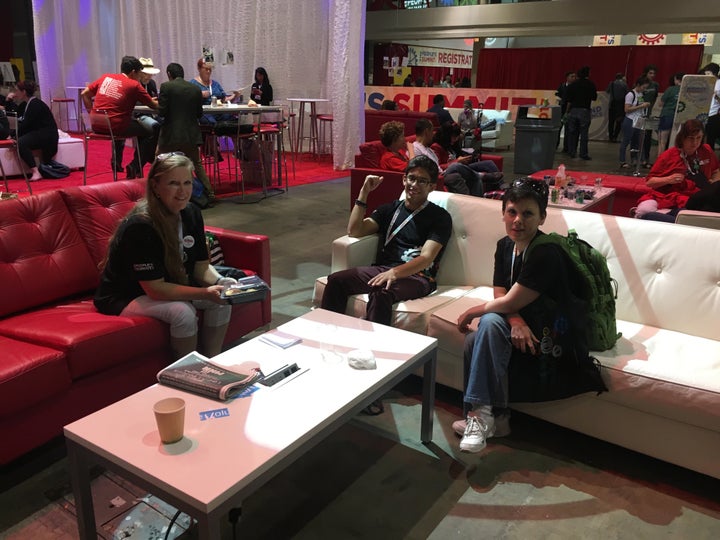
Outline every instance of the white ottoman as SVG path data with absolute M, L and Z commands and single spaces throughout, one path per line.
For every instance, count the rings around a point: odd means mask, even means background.
M 82 140 L 69 136 L 61 131 L 58 146 L 58 151 L 53 159 L 67 166 L 71 169 L 82 169 L 84 164 L 84 149 Z M 15 151 L 4 148 L 0 150 L 0 159 L 7 176 L 18 176 L 22 175 L 22 170 Z M 36 161 L 39 162 L 39 156 L 36 154 Z

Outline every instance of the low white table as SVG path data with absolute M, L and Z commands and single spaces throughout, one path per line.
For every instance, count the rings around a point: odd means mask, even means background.
M 272 332 L 302 338 L 303 342 L 284 350 L 265 343 L 256 338 L 215 357 L 214 361 L 227 366 L 255 360 L 264 371 L 273 365 L 297 363 L 301 371 L 272 387 L 261 387 L 250 396 L 222 403 L 157 384 L 64 427 L 71 477 L 76 504 L 80 539 L 97 538 L 90 481 L 90 468 L 97 464 L 112 470 L 196 519 L 201 540 L 217 540 L 221 534 L 221 523 L 232 508 L 239 507 L 244 499 L 404 378 L 422 366 L 424 379 L 420 437 L 424 443 L 431 442 L 437 339 L 318 309 L 287 323 Z M 186 402 L 185 437 L 177 443 L 164 446 L 160 441 L 152 410 L 154 402 L 169 396 L 182 397 Z M 377 362 L 376 370 L 354 370 L 344 362 L 332 364 L 322 360 L 320 344 L 330 341 L 343 352 L 358 348 L 373 349 Z M 208 420 L 208 411 L 223 410 Z

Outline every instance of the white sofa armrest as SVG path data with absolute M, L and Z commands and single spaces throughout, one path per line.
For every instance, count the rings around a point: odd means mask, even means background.
M 720 213 L 704 211 L 683 209 L 676 215 L 676 223 L 686 225 L 705 227 L 705 228 L 720 229 Z
M 373 264 L 376 257 L 379 238 L 377 234 L 360 238 L 356 238 L 345 235 L 334 240 L 332 246 L 332 250 L 331 273 L 342 270 L 359 266 L 365 266 Z
M 509 120 L 504 123 L 498 125 L 496 129 L 497 135 L 495 142 L 495 148 L 502 147 L 511 147 L 513 140 L 513 128 L 514 124 L 513 121 Z

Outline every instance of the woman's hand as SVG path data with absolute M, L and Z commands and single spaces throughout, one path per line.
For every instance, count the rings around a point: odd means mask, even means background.
M 675 173 L 667 177 L 667 183 L 670 184 L 678 184 L 684 181 L 685 177 L 684 174 L 679 173 Z
M 459 163 L 466 163 L 470 161 L 471 161 L 472 157 L 471 155 L 466 155 L 464 156 L 458 157 L 455 161 Z
M 208 300 L 217 304 L 225 305 L 228 302 L 220 297 L 225 287 L 222 285 L 212 285 L 205 289 L 206 294 L 204 299 Z

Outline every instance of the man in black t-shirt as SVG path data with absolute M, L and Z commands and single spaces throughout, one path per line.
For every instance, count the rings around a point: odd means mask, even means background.
M 404 178 L 405 198 L 379 206 L 370 217 L 365 217 L 367 196 L 379 186 L 384 178 L 372 175 L 367 176 L 349 218 L 348 234 L 353 237 L 361 237 L 378 233 L 380 238 L 376 265 L 352 268 L 330 274 L 320 307 L 339 313 L 345 313 L 348 297 L 357 294 L 369 294 L 366 315 L 368 320 L 388 325 L 392 323 L 392 305 L 398 302 L 425 296 L 436 290 L 435 278 L 443 251 L 449 240 L 452 230 L 450 213 L 426 199 L 437 183 L 438 166 L 426 156 L 417 156 L 409 161 Z
M 568 86 L 566 97 L 567 119 L 568 153 L 571 157 L 575 157 L 579 147 L 579 157 L 584 160 L 590 160 L 588 145 L 589 129 L 592 117 L 591 112 L 591 105 L 597 98 L 597 90 L 595 85 L 589 78 L 590 70 L 589 66 L 583 66 L 577 73 L 578 79 Z

